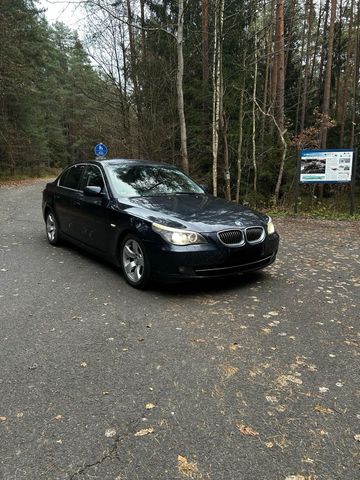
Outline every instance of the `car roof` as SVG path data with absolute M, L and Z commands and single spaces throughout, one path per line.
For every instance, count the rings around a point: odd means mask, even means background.
M 169 168 L 178 168 L 170 163 L 152 161 L 139 159 L 132 159 L 118 158 L 120 159 L 114 158 L 116 159 L 108 159 L 94 160 L 94 163 L 108 166 L 117 165 L 130 165 L 153 166 L 161 166 Z

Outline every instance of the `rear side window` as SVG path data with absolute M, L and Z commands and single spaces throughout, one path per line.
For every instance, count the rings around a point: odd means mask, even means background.
M 80 182 L 85 166 L 83 165 L 75 165 L 66 171 L 62 176 L 58 185 L 68 188 L 76 190 L 80 190 Z
M 89 165 L 87 168 L 85 175 L 84 187 L 87 186 L 94 186 L 101 187 L 102 191 L 104 191 L 104 182 L 103 177 L 100 170 L 97 166 L 93 165 Z

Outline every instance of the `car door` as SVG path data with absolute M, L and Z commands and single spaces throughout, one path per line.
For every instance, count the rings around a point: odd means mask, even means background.
M 86 168 L 82 184 L 83 188 L 91 186 L 101 187 L 101 192 L 102 196 L 97 197 L 82 195 L 81 202 L 81 227 L 80 238 L 83 243 L 102 252 L 108 252 L 109 244 L 112 235 L 114 235 L 114 230 L 111 226 L 111 218 L 113 214 L 109 207 L 109 194 L 101 168 L 94 164 L 89 164 Z
M 83 195 L 81 188 L 82 179 L 85 169 L 85 164 L 77 164 L 66 170 L 60 178 L 54 196 L 54 208 L 60 227 L 61 232 L 75 239 L 79 240 L 80 232 L 80 226 L 79 221 L 81 220 L 80 215 L 81 199 Z

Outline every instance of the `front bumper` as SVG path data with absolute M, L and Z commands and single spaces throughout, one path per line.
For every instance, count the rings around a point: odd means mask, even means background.
M 154 276 L 162 278 L 185 279 L 220 277 L 246 272 L 258 270 L 266 267 L 275 261 L 279 243 L 279 237 L 277 233 L 265 237 L 264 241 L 255 245 L 246 244 L 240 247 L 228 247 L 220 243 L 214 238 L 205 244 L 186 246 L 180 247 L 164 243 L 163 245 L 153 244 L 148 245 L 152 269 Z

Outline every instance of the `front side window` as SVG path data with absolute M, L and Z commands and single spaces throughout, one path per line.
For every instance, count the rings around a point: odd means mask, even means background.
M 166 195 L 185 194 L 204 194 L 204 191 L 193 181 L 182 172 L 173 168 L 158 166 L 124 165 L 108 165 L 109 173 L 116 192 L 118 196 L 129 197 Z
M 85 175 L 84 182 L 84 187 L 89 186 L 94 186 L 101 187 L 102 191 L 105 191 L 105 187 L 103 177 L 100 170 L 97 166 L 93 165 L 89 165 L 87 168 Z
M 83 165 L 75 165 L 67 170 L 62 176 L 58 185 L 68 188 L 76 190 L 80 190 L 80 182 L 85 166 Z

